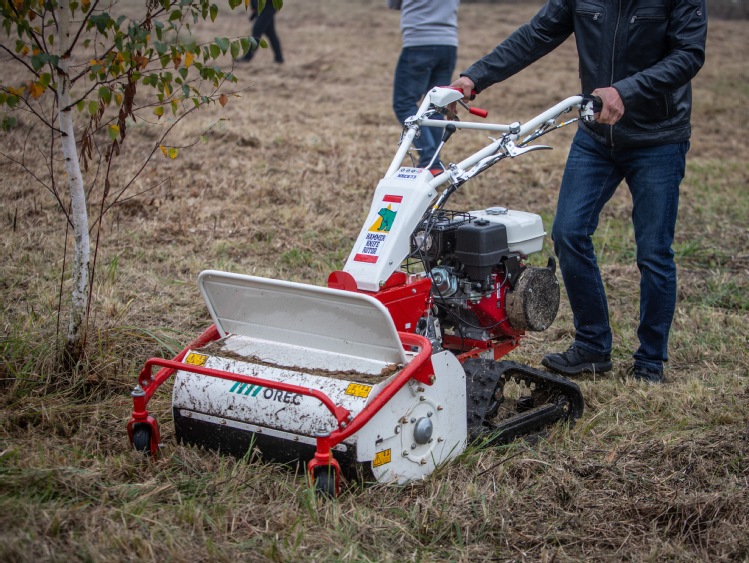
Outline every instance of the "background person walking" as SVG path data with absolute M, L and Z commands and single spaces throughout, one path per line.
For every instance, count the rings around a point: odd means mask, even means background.
M 457 59 L 458 39 L 458 12 L 459 0 L 387 0 L 388 8 L 401 10 L 400 24 L 402 39 L 402 48 L 395 71 L 393 95 L 393 108 L 397 118 L 402 124 L 409 117 L 416 113 L 420 101 L 426 92 L 434 86 L 444 86 L 450 84 Z M 442 131 L 435 128 L 423 128 L 420 137 L 414 140 L 414 144 L 419 153 L 417 166 L 422 168 L 428 166 L 435 153 L 440 140 Z M 432 165 L 439 168 L 439 160 Z

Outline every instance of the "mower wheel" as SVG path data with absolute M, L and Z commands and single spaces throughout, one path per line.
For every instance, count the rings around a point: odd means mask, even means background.
M 331 466 L 320 466 L 315 468 L 314 473 L 314 479 L 315 491 L 318 496 L 330 498 L 336 498 L 337 494 L 336 485 L 336 479 L 335 468 Z
M 146 424 L 139 424 L 133 429 L 132 442 L 134 450 L 150 455 L 151 451 L 151 439 L 152 431 L 150 426 Z

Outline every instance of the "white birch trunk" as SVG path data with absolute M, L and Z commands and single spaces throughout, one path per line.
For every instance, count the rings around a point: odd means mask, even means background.
M 87 212 L 85 194 L 76 144 L 75 133 L 73 125 L 70 89 L 69 58 L 66 54 L 70 44 L 70 13 L 69 0 L 61 0 L 59 4 L 58 23 L 58 36 L 60 84 L 59 93 L 59 126 L 62 133 L 61 144 L 70 191 L 72 220 L 74 231 L 74 256 L 72 278 L 72 298 L 70 319 L 67 336 L 67 348 L 75 362 L 83 353 L 85 321 L 88 295 L 88 280 L 90 256 L 90 247 Z

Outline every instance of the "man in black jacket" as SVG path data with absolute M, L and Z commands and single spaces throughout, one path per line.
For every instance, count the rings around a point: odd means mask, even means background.
M 573 33 L 577 44 L 582 92 L 599 96 L 604 104 L 595 124 L 581 123 L 570 151 L 561 186 L 552 236 L 574 318 L 575 341 L 566 352 L 544 356 L 542 365 L 566 375 L 610 371 L 612 341 L 607 302 L 591 238 L 598 224 L 600 212 L 624 178 L 633 198 L 632 218 L 637 246 L 637 264 L 641 274 L 640 299 L 639 348 L 635 351 L 631 376 L 639 380 L 657 383 L 663 382 L 663 365 L 667 358 L 667 343 L 676 303 L 676 269 L 672 250 L 680 186 L 685 170 L 685 157 L 689 147 L 691 103 L 691 81 L 704 63 L 707 22 L 705 0 L 550 0 L 532 19 L 463 73 L 453 86 L 461 89 L 468 98 L 472 90 L 478 92 L 517 73 L 558 46 Z

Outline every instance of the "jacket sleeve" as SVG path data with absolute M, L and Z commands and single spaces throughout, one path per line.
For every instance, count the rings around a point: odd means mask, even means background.
M 386 0 L 388 8 L 395 10 L 400 10 L 401 8 L 402 0 Z
M 706 0 L 675 0 L 670 16 L 667 34 L 667 39 L 670 49 L 666 56 L 654 65 L 644 70 L 617 82 L 611 85 L 619 92 L 625 107 L 636 105 L 674 90 L 688 83 L 697 73 L 704 63 L 707 28 Z
M 573 32 L 573 15 L 566 0 L 549 0 L 530 22 L 523 25 L 502 42 L 491 52 L 460 74 L 469 78 L 475 83 L 477 93 L 517 73 L 550 52 L 566 40 Z

